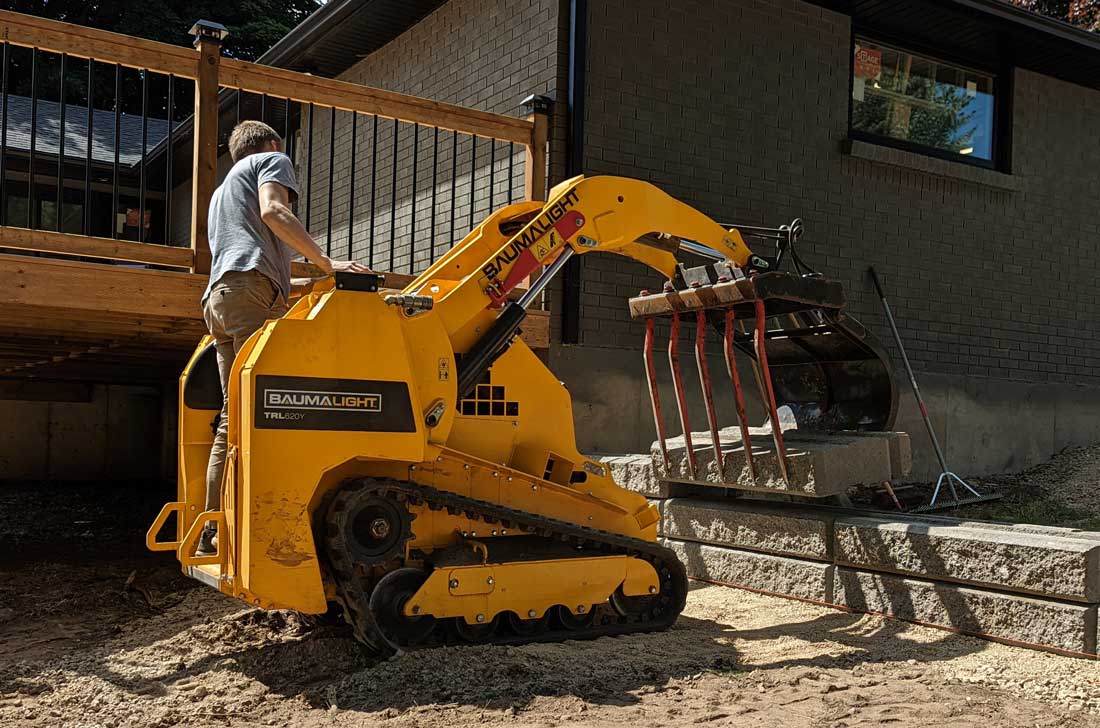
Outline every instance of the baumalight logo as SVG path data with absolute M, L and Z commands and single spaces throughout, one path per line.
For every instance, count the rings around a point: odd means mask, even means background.
M 360 412 L 382 412 L 382 398 L 380 394 L 372 393 L 359 393 L 291 390 L 265 390 L 265 406 L 270 409 L 299 410 L 347 411 Z

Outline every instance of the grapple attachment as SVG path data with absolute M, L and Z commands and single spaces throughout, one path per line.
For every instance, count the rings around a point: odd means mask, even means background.
M 685 287 L 678 289 L 669 283 L 661 293 L 644 292 L 629 302 L 632 317 L 646 321 L 644 355 L 659 443 L 668 468 L 667 439 L 658 388 L 654 355 L 656 319 L 670 320 L 668 352 L 677 409 L 685 441 L 687 470 L 692 478 L 700 477 L 691 437 L 691 428 L 678 352 L 683 321 L 695 324 L 695 356 L 716 463 L 722 463 L 722 448 L 705 348 L 708 327 L 720 335 L 743 444 L 751 442 L 738 360 L 742 356 L 751 362 L 756 389 L 767 416 L 782 475 L 787 481 L 787 456 L 778 409 L 789 406 L 799 430 L 827 431 L 850 430 L 882 431 L 892 429 L 897 409 L 897 393 L 887 353 L 871 333 L 842 310 L 845 304 L 842 284 L 813 275 L 773 272 L 747 275 L 727 262 L 682 271 Z M 749 471 L 753 472 L 751 446 L 744 449 Z

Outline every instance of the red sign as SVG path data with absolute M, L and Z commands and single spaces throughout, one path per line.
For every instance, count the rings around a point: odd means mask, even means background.
M 856 46 L 854 60 L 854 77 L 870 80 L 878 80 L 882 72 L 882 51 L 877 49 Z
M 139 209 L 133 208 L 127 208 L 126 212 L 125 225 L 128 227 L 136 227 L 138 224 L 140 213 Z M 151 222 L 151 211 L 147 209 L 144 213 L 144 228 L 149 230 Z

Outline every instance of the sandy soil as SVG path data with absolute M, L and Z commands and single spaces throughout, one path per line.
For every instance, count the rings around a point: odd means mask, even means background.
M 293 613 L 255 611 L 181 576 L 171 556 L 146 554 L 139 535 L 160 496 L 154 488 L 133 489 L 116 496 L 131 507 L 117 510 L 93 490 L 34 487 L 0 490 L 0 725 L 80 728 L 138 726 L 402 726 L 428 728 L 484 723 L 514 726 L 681 725 L 794 726 L 920 725 L 935 726 L 1100 726 L 1100 664 L 983 642 L 931 629 L 713 586 L 695 588 L 679 624 L 666 633 L 549 645 L 423 651 L 376 664 L 339 628 L 315 627 Z

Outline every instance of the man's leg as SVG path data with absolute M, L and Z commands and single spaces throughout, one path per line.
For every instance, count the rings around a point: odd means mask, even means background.
M 236 350 L 232 339 L 215 342 L 218 366 L 223 397 L 223 406 L 219 416 L 208 464 L 206 483 L 206 510 L 219 510 L 221 506 L 221 486 L 227 450 L 228 412 L 228 381 Z
M 212 291 L 207 304 L 206 317 L 209 329 L 214 337 L 223 396 L 223 403 L 208 464 L 206 484 L 206 510 L 221 510 L 221 489 L 227 452 L 228 412 L 228 382 L 235 356 L 246 340 L 268 320 L 281 317 L 286 309 L 272 282 L 258 272 L 228 274 Z M 208 524 L 199 543 L 198 553 L 214 553 L 213 537 L 217 534 L 212 524 Z

